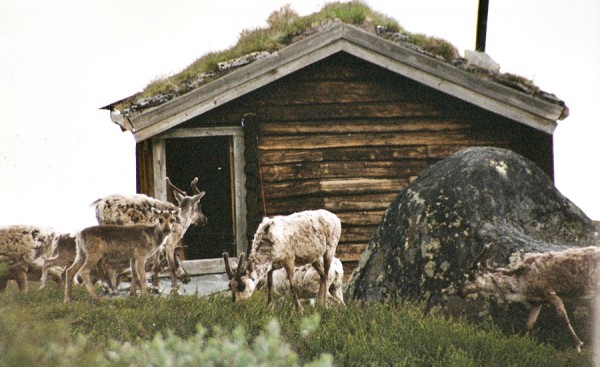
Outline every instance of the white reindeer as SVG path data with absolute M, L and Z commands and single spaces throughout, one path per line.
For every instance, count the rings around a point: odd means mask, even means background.
M 310 263 L 299 267 L 296 267 L 294 275 L 299 297 L 302 299 L 312 300 L 317 298 L 320 284 L 320 275 Z M 331 264 L 328 275 L 327 290 L 327 298 L 340 305 L 345 306 L 343 295 L 343 280 L 344 272 L 342 263 L 339 258 L 334 257 Z M 289 295 L 290 291 L 289 282 L 284 268 L 273 271 L 273 289 L 274 293 L 280 296 Z M 256 287 L 259 289 L 265 287 L 266 279 L 261 279 Z
M 229 286 L 234 301 L 249 298 L 254 291 L 259 280 L 266 275 L 268 292 L 268 305 L 273 306 L 272 290 L 273 280 L 273 271 L 280 268 L 285 268 L 292 293 L 295 306 L 299 312 L 302 308 L 299 301 L 299 294 L 295 278 L 295 266 L 311 264 L 320 276 L 318 298 L 326 305 L 328 274 L 341 233 L 341 222 L 335 214 L 325 210 L 314 210 L 301 212 L 286 216 L 276 216 L 272 218 L 264 218 L 260 224 L 254 237 L 251 251 L 246 266 L 244 266 L 244 253 L 240 255 L 236 274 L 230 280 Z
M 74 275 L 79 273 L 93 299 L 99 299 L 90 277 L 90 271 L 104 258 L 107 262 L 125 257 L 130 259 L 133 279 L 132 288 L 137 284 L 141 284 L 141 293 L 146 295 L 147 291 L 145 265 L 147 257 L 152 256 L 167 239 L 172 229 L 180 220 L 179 209 L 172 211 L 151 209 L 156 211 L 157 221 L 151 225 L 142 224 L 124 225 L 100 225 L 86 228 L 79 232 L 76 238 L 77 251 L 75 261 L 66 271 L 65 303 L 69 303 L 71 299 L 73 279 Z
M 566 325 L 574 340 L 579 352 L 583 344 L 572 327 L 561 297 L 582 298 L 596 296 L 600 290 L 600 248 L 592 246 L 561 251 L 540 253 L 528 253 L 524 255 L 523 261 L 513 268 L 481 269 L 476 272 L 474 278 L 466 282 L 461 290 L 463 296 L 474 293 L 481 293 L 494 296 L 507 301 L 520 302 L 531 306 L 525 328 L 525 334 L 529 333 L 533 327 L 544 303 L 550 303 L 555 309 Z M 484 253 L 489 253 L 490 245 L 477 258 L 476 263 Z
M 23 225 L 13 225 L 0 228 L 0 265 L 5 266 L 4 273 L 0 278 L 0 290 L 5 289 L 9 279 L 16 280 L 19 290 L 25 293 L 28 289 L 29 279 L 34 274 L 37 278 L 42 270 L 44 258 L 48 256 L 50 252 L 52 242 L 59 234 L 51 228 Z
M 174 186 L 167 177 L 167 182 L 173 191 L 178 206 L 168 202 L 162 201 L 140 194 L 128 196 L 118 195 L 110 195 L 91 204 L 96 206 L 96 215 L 99 225 L 110 224 L 116 225 L 133 224 L 152 224 L 156 219 L 153 209 L 164 210 L 171 210 L 180 209 L 180 221 L 173 226 L 172 231 L 165 246 L 165 252 L 173 289 L 177 289 L 177 278 L 184 283 L 190 282 L 189 276 L 175 258 L 175 250 L 190 225 L 194 224 L 200 226 L 205 225 L 208 220 L 201 210 L 201 200 L 205 193 L 197 188 L 198 177 L 190 183 L 195 195 L 189 197 L 186 192 Z M 154 274 L 152 281 L 154 287 L 158 288 L 158 275 L 162 268 L 157 255 L 152 261 L 154 268 Z M 116 282 L 116 273 L 109 265 L 107 269 L 111 275 L 111 283 Z
M 295 268 L 294 275 L 300 299 L 313 300 L 318 296 L 320 281 L 320 275 L 311 264 L 307 264 Z M 327 286 L 328 292 L 327 297 L 337 304 L 345 306 L 343 295 L 343 280 L 344 272 L 342 263 L 339 258 L 334 257 L 332 261 L 328 275 L 328 282 Z M 280 296 L 290 295 L 290 288 L 289 283 L 285 269 L 281 268 L 273 271 L 273 292 Z M 226 272 L 230 280 L 234 278 L 237 271 L 237 264 L 231 264 L 228 253 L 223 253 Z M 267 280 L 264 276 L 256 285 L 257 290 L 265 287 Z

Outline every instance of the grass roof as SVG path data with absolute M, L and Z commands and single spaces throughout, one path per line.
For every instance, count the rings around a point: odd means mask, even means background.
M 167 77 L 158 78 L 147 85 L 143 91 L 109 106 L 118 110 L 125 115 L 131 115 L 148 108 L 162 104 L 169 100 L 186 93 L 227 73 L 219 67 L 220 63 L 254 53 L 260 53 L 256 57 L 277 51 L 317 32 L 322 24 L 330 20 L 339 20 L 345 23 L 357 26 L 377 34 L 381 37 L 413 47 L 419 51 L 462 67 L 458 51 L 451 43 L 442 39 L 422 34 L 416 34 L 406 31 L 395 19 L 373 10 L 363 0 L 354 0 L 347 2 L 333 2 L 325 4 L 320 11 L 304 16 L 299 16 L 290 5 L 286 5 L 270 14 L 267 20 L 267 26 L 242 31 L 236 45 L 228 49 L 205 54 L 178 73 Z M 533 95 L 541 91 L 530 80 L 510 74 L 490 74 L 485 70 L 475 70 L 481 77 L 488 78 Z
M 458 56 L 458 51 L 454 46 L 445 40 L 420 34 L 412 34 L 403 29 L 396 20 L 372 9 L 361 0 L 355 0 L 348 2 L 333 2 L 325 4 L 320 11 L 301 17 L 292 9 L 290 5 L 286 5 L 270 14 L 267 20 L 267 27 L 262 27 L 244 30 L 240 34 L 237 44 L 228 49 L 215 52 L 210 52 L 202 56 L 181 71 L 173 75 L 156 79 L 149 83 L 143 91 L 120 102 L 114 107 L 127 115 L 163 102 L 185 93 L 220 76 L 218 64 L 222 62 L 256 52 L 275 52 L 316 32 L 317 28 L 325 21 L 331 19 L 338 19 L 345 23 L 355 25 L 375 32 L 377 28 L 385 30 L 385 36 L 393 34 L 402 36 L 403 41 L 409 42 L 432 54 L 439 55 L 449 62 Z

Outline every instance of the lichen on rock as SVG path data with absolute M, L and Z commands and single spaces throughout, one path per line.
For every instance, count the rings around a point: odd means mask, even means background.
M 463 150 L 427 169 L 391 203 L 352 276 L 346 292 L 346 298 L 373 301 L 395 296 L 425 302 L 431 305 L 445 305 L 461 286 L 475 258 L 489 242 L 494 244 L 489 263 L 494 266 L 508 266 L 518 260 L 524 253 L 566 249 L 575 246 L 588 246 L 599 242 L 597 227 L 584 213 L 556 189 L 551 179 L 531 161 L 509 150 L 487 147 L 475 147 Z

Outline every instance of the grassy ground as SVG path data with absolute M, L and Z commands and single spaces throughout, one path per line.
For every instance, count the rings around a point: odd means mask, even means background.
M 248 347 L 248 353 L 263 353 L 261 345 L 274 344 L 278 348 L 289 348 L 296 353 L 299 364 L 319 359 L 325 352 L 333 357 L 333 364 L 340 366 L 389 365 L 408 366 L 592 366 L 592 352 L 587 348 L 580 355 L 572 348 L 560 348 L 540 343 L 531 338 L 506 335 L 492 322 L 476 325 L 450 320 L 435 313 L 425 317 L 421 308 L 411 304 L 390 302 L 369 304 L 351 303 L 345 308 L 307 307 L 300 316 L 292 309 L 290 300 L 279 300 L 275 310 L 266 309 L 264 295 L 259 293 L 243 304 L 235 304 L 227 297 L 198 298 L 194 296 L 147 297 L 118 299 L 105 299 L 95 304 L 84 289 L 75 289 L 73 304 L 64 305 L 62 290 L 53 287 L 38 292 L 34 285 L 28 294 L 21 294 L 11 288 L 0 296 L 0 365 L 100 365 L 97 358 L 106 358 L 108 352 L 150 355 L 153 348 L 161 351 L 161 356 L 170 348 L 186 354 L 176 347 L 192 341 L 198 345 L 191 350 L 219 346 L 217 355 Z M 103 359 L 105 365 L 142 365 L 129 357 L 126 361 L 108 363 Z M 199 329 L 205 339 L 198 339 Z M 281 340 L 275 335 L 280 328 Z M 156 365 L 186 365 L 165 363 Z M 276 326 L 269 323 L 277 320 Z

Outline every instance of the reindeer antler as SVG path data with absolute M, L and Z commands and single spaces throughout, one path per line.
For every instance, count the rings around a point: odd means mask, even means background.
M 490 254 L 492 249 L 492 245 L 493 244 L 489 243 L 485 245 L 484 245 L 482 250 L 476 257 L 473 261 L 471 268 L 473 270 L 477 270 L 480 266 L 480 262 L 483 258 L 487 258 Z
M 224 252 L 222 255 L 224 259 L 225 266 L 226 272 L 230 281 L 232 278 L 233 280 L 234 276 L 230 263 L 229 256 L 227 252 Z
M 174 191 L 182 195 L 187 196 L 187 193 L 184 191 L 175 186 L 168 177 L 166 177 L 166 181 L 169 187 Z
M 201 192 L 197 187 L 198 177 L 195 177 L 191 183 L 191 186 L 195 194 L 201 194 Z

